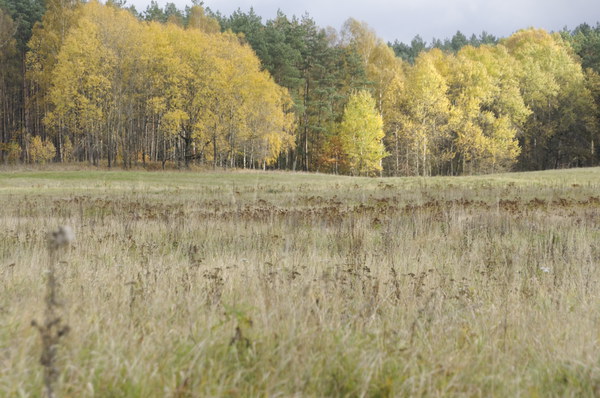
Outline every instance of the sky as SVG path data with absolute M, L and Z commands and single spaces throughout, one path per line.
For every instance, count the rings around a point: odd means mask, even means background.
M 428 43 L 434 38 L 442 39 L 451 38 L 458 30 L 467 36 L 474 33 L 478 35 L 483 31 L 498 37 L 506 37 L 520 29 L 530 27 L 543 28 L 550 31 L 557 31 L 567 27 L 571 29 L 584 22 L 594 26 L 600 21 L 600 0 L 392 0 L 348 0 L 344 1 L 322 0 L 288 1 L 274 0 L 204 0 L 204 5 L 225 15 L 229 15 L 236 10 L 248 11 L 252 6 L 257 15 L 263 17 L 263 21 L 274 18 L 279 8 L 288 16 L 301 16 L 307 12 L 320 27 L 332 27 L 339 31 L 345 20 L 351 17 L 365 22 L 377 32 L 378 36 L 387 41 L 397 40 L 408 43 L 418 34 Z M 135 5 L 139 11 L 143 11 L 151 0 L 128 0 L 127 5 Z M 191 0 L 157 0 L 162 7 L 167 1 L 175 3 L 181 10 L 187 5 L 191 5 Z

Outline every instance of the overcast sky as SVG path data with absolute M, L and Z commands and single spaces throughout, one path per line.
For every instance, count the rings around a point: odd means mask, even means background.
M 322 0 L 289 1 L 273 0 L 203 0 L 206 6 L 225 15 L 229 15 L 238 8 L 247 12 L 251 7 L 263 18 L 263 22 L 274 17 L 279 8 L 288 16 L 296 15 L 300 16 L 307 12 L 321 27 L 331 26 L 339 30 L 345 20 L 351 17 L 366 22 L 386 41 L 400 40 L 408 43 L 418 34 L 429 43 L 434 37 L 439 39 L 450 38 L 459 30 L 465 35 L 478 34 L 484 31 L 499 37 L 505 37 L 520 29 L 532 26 L 557 31 L 566 26 L 571 29 L 584 22 L 594 26 L 600 21 L 600 0 L 395 0 L 348 0 L 344 1 Z M 175 3 L 180 9 L 191 4 L 191 0 L 157 0 L 162 7 L 167 1 Z M 128 0 L 127 4 L 134 4 L 139 11 L 144 11 L 150 0 Z

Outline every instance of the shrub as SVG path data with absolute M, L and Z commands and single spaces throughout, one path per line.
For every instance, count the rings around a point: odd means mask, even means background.
M 45 163 L 53 159 L 56 155 L 56 149 L 54 145 L 51 141 L 47 139 L 43 141 L 39 136 L 34 136 L 29 141 L 29 158 L 31 162 L 38 163 Z
M 4 159 L 9 163 L 15 163 L 19 160 L 22 150 L 19 144 L 15 141 L 11 141 L 7 143 L 0 144 L 0 151 L 3 152 Z

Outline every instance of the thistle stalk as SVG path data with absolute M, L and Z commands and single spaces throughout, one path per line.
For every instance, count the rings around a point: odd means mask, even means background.
M 56 268 L 61 252 L 68 247 L 74 239 L 74 234 L 71 228 L 67 226 L 61 226 L 55 231 L 49 234 L 48 243 L 48 263 L 46 285 L 44 320 L 41 324 L 34 320 L 31 325 L 39 331 L 42 342 L 42 353 L 40 359 L 40 363 L 43 367 L 44 371 L 44 396 L 47 398 L 55 398 L 56 396 L 54 387 L 57 381 L 60 372 L 56 364 L 58 346 L 61 338 L 67 334 L 69 330 L 69 326 L 64 324 L 59 313 L 59 309 L 61 305 L 58 299 L 58 291 L 59 285 L 56 274 Z

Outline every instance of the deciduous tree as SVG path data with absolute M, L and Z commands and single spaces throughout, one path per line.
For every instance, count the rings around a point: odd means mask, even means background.
M 348 160 L 348 165 L 352 174 L 359 175 L 368 175 L 373 173 L 382 171 L 382 159 L 387 155 L 382 141 L 384 137 L 383 124 L 382 118 L 376 108 L 376 103 L 368 91 L 363 90 L 351 95 L 351 96 L 345 109 L 342 121 L 339 127 L 340 140 L 344 153 Z

